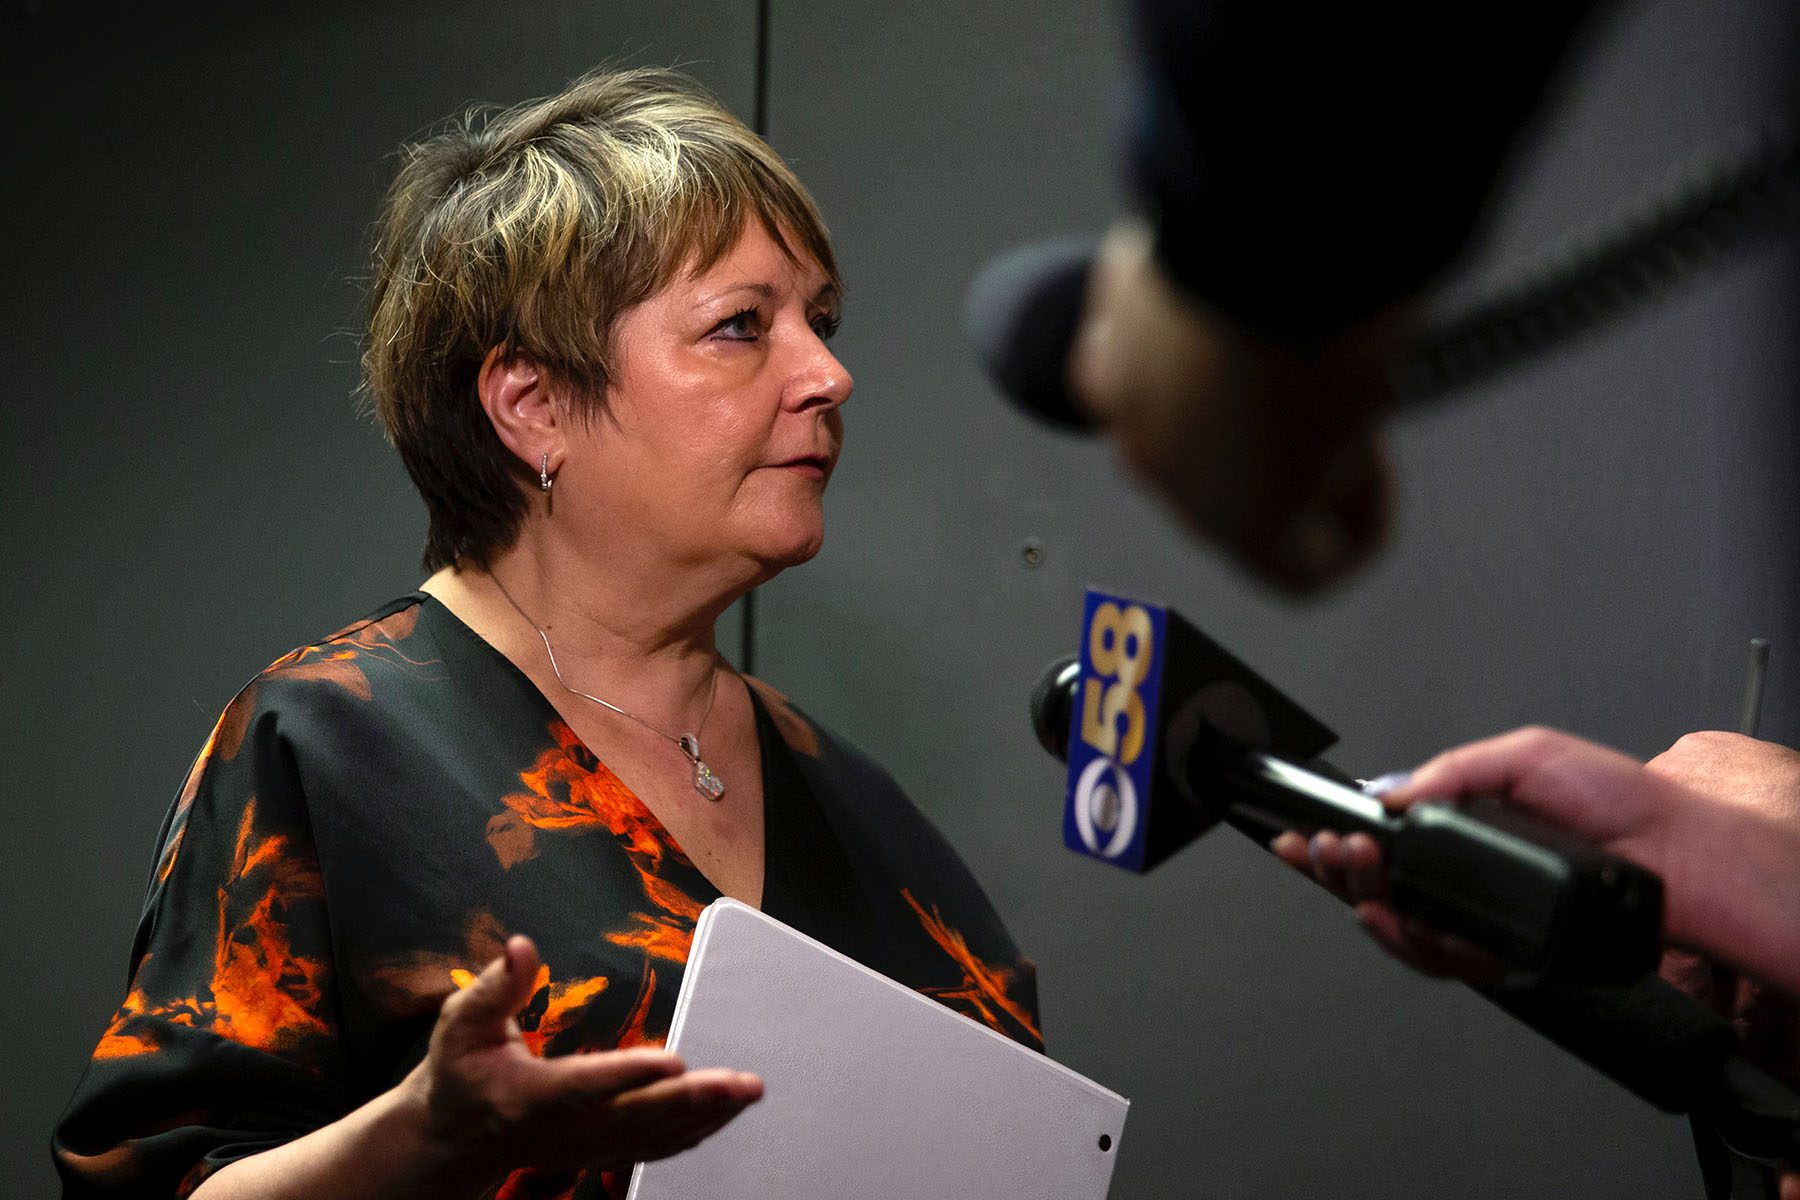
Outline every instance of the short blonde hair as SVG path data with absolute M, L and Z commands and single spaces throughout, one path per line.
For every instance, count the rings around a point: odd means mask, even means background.
M 609 379 L 610 331 L 619 314 L 653 295 L 683 270 L 704 271 L 728 252 L 753 216 L 792 258 L 802 253 L 817 261 L 834 287 L 842 286 L 829 236 L 811 198 L 778 154 L 690 79 L 669 70 L 635 69 L 591 72 L 557 95 L 499 111 L 471 112 L 428 140 L 407 147 L 377 222 L 368 327 L 362 356 L 364 392 L 427 505 L 430 524 L 424 558 L 427 569 L 462 563 L 482 566 L 516 539 L 537 474 L 503 447 L 474 394 L 479 368 L 491 350 L 530 356 L 584 411 L 598 412 Z

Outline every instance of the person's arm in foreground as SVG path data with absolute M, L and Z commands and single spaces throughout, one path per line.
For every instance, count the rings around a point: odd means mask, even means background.
M 1363 320 L 1302 352 L 1257 334 L 1178 292 L 1153 253 L 1151 233 L 1145 226 L 1121 225 L 1109 235 L 1093 267 L 1084 318 L 1070 357 L 1070 387 L 1134 472 L 1157 488 L 1191 527 L 1263 580 L 1300 593 L 1334 581 L 1366 560 L 1384 540 L 1391 520 L 1390 474 L 1380 428 L 1390 394 L 1390 366 L 1412 324 L 1411 308 L 1397 307 Z
M 1728 734 L 1692 735 L 1648 765 L 1605 747 L 1553 730 L 1528 728 L 1454 749 L 1428 761 L 1383 800 L 1400 809 L 1421 800 L 1479 794 L 1497 794 L 1661 875 L 1665 889 L 1665 940 L 1758 978 L 1792 996 L 1800 996 L 1800 754 L 1782 747 Z M 1280 855 L 1353 900 L 1372 931 L 1398 949 L 1420 950 L 1431 937 L 1403 923 L 1383 902 L 1379 850 L 1368 838 L 1320 838 L 1310 847 L 1296 835 L 1283 835 L 1275 848 Z M 1701 747 L 1712 765 L 1700 765 Z
M 1800 1083 L 1800 752 L 1733 733 L 1690 733 L 1647 764 L 1565 733 L 1531 727 L 1448 751 L 1425 764 L 1383 798 L 1397 809 L 1423 800 L 1478 793 L 1499 794 L 1662 876 L 1665 886 L 1663 977 L 1732 1020 L 1748 1059 L 1789 1083 Z M 1370 838 L 1321 833 L 1309 841 L 1290 831 L 1271 845 L 1280 858 L 1356 904 L 1359 921 L 1395 956 L 1421 970 L 1484 985 L 1499 979 L 1499 963 L 1466 943 L 1399 916 L 1387 903 L 1380 850 Z M 1800 1200 L 1800 1172 L 1788 1170 L 1780 1178 L 1781 1200 Z
M 1412 332 L 1418 298 L 1471 242 L 1508 154 L 1553 83 L 1594 2 L 1583 0 L 1447 5 L 1414 0 L 1373 8 L 1314 0 L 1131 0 L 1131 98 L 1125 148 L 1144 219 L 1110 236 L 1092 272 L 1084 322 L 1071 356 L 1070 387 L 1130 463 L 1199 532 L 1259 577 L 1293 591 L 1311 590 L 1338 579 L 1376 551 L 1388 525 L 1388 473 L 1379 435 L 1390 397 L 1389 372 Z

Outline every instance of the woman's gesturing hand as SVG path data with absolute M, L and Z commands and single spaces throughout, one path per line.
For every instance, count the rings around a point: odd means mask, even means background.
M 530 1000 L 539 967 L 538 953 L 529 938 L 513 937 L 481 974 L 442 1005 L 426 1057 L 401 1083 L 343 1117 L 290 1142 L 231 1162 L 209 1177 L 195 1192 L 195 1200 L 303 1200 L 324 1195 L 350 1200 L 390 1200 L 418 1196 L 444 1200 L 488 1194 L 514 1168 L 615 1168 L 679 1153 L 718 1130 L 763 1094 L 759 1078 L 728 1070 L 687 1071 L 676 1055 L 650 1048 L 576 1054 L 540 1060 L 527 1046 L 514 1015 Z
M 614 1168 L 677 1154 L 717 1131 L 763 1094 L 757 1077 L 724 1069 L 687 1071 L 678 1056 L 646 1047 L 538 1059 L 526 1045 L 514 1015 L 530 999 L 540 961 L 531 940 L 516 935 L 469 986 L 449 997 L 443 1006 L 425 1059 L 404 1083 L 423 1104 L 429 1137 L 454 1153 L 474 1159 L 479 1169 L 497 1174 L 516 1167 Z

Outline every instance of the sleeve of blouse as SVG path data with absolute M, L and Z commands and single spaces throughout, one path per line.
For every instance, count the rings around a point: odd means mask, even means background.
M 106 1029 L 54 1137 L 53 1150 L 67 1197 L 186 1196 L 208 1175 L 229 1162 L 289 1141 L 347 1112 L 324 891 L 298 771 L 275 705 L 260 703 L 253 683 L 227 709 L 195 764 L 166 821 L 132 954 L 128 993 Z

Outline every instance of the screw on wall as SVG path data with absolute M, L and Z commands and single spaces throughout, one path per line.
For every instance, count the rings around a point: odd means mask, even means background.
M 1020 558 L 1022 566 L 1027 569 L 1035 569 L 1041 566 L 1045 555 L 1045 549 L 1042 541 L 1034 536 L 1024 540 L 1020 548 Z

